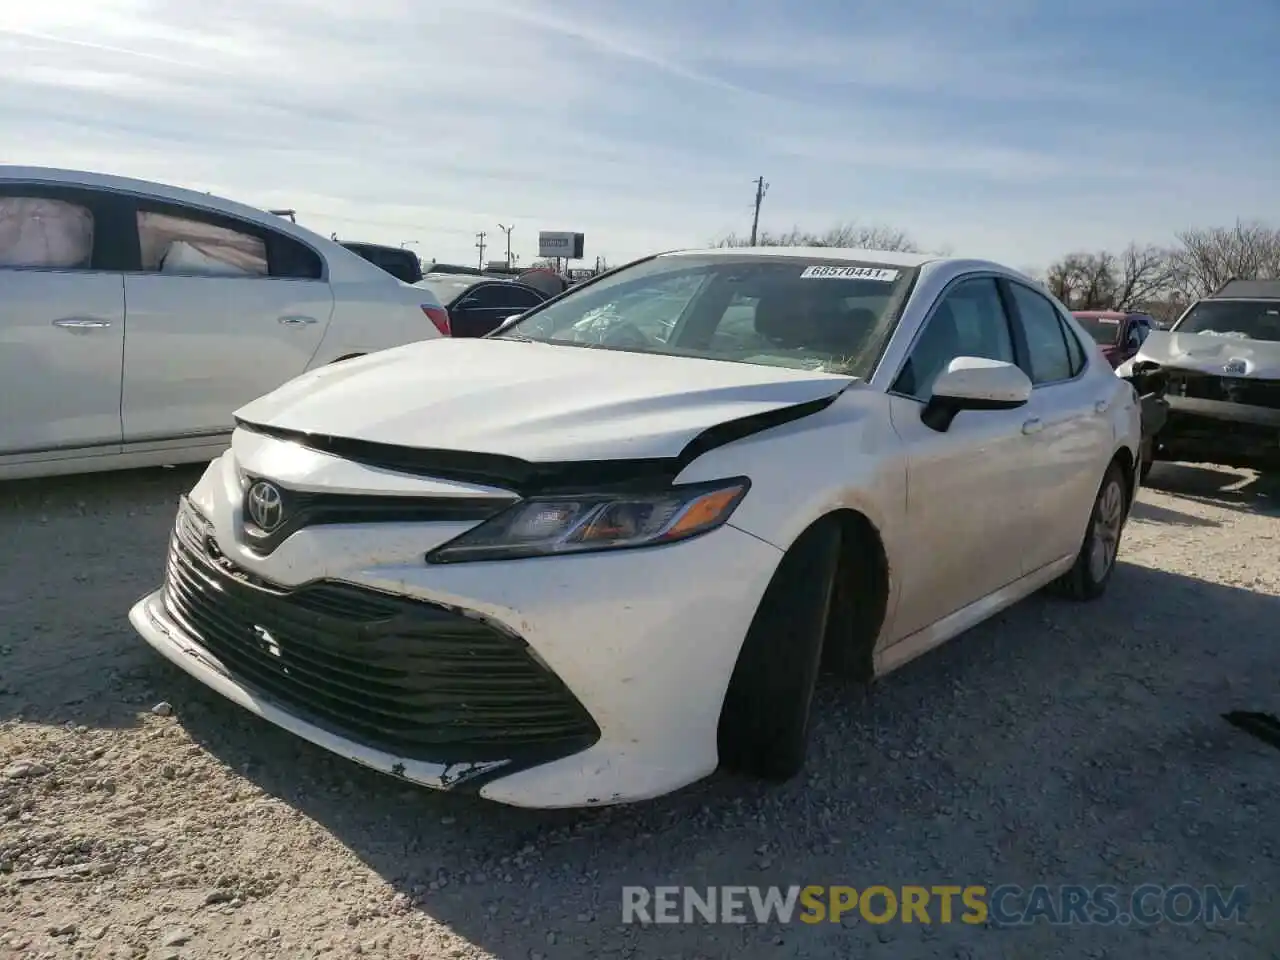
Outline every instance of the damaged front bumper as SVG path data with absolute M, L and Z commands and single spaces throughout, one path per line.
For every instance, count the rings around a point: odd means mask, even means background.
M 241 681 L 223 663 L 186 633 L 165 609 L 164 592 L 161 588 L 144 597 L 130 611 L 128 619 L 141 636 L 157 651 L 196 680 L 250 712 L 315 745 L 378 771 L 436 789 L 449 790 L 468 784 L 475 790 L 488 778 L 512 766 L 510 760 L 497 760 L 445 763 L 412 759 L 359 742 L 303 718 L 294 707 L 283 707 L 264 694 Z
M 495 772 L 525 769 L 585 750 L 599 739 L 600 731 L 585 708 L 522 639 L 484 619 L 435 604 L 324 578 L 290 589 L 262 581 L 231 563 L 218 548 L 212 525 L 184 497 L 171 536 L 164 587 L 138 602 L 130 621 L 153 647 L 204 683 L 253 712 L 317 744 L 384 771 L 444 790 L 476 783 Z
M 1250 381 L 1145 364 L 1126 377 L 1141 397 L 1144 441 L 1149 441 L 1150 457 L 1157 460 L 1210 463 L 1233 467 L 1267 470 L 1280 469 L 1280 405 L 1263 405 L 1280 400 L 1280 385 L 1267 381 Z

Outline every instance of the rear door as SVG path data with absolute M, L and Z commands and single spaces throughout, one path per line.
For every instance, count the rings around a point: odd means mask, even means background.
M 0 382 L 3 386 L 3 414 L 0 418 L 0 456 L 57 457 L 79 447 L 81 452 L 116 453 L 121 440 L 120 397 L 125 330 L 123 276 L 112 259 L 116 251 L 116 228 L 108 195 L 81 189 L 34 184 L 0 183 Z
M 135 212 L 138 269 L 124 279 L 129 332 L 124 351 L 122 419 L 124 441 L 193 439 L 226 433 L 232 428 L 232 411 L 305 371 L 330 322 L 334 301 L 321 256 L 305 244 L 272 229 L 182 205 L 138 200 Z
M 1011 280 L 1001 281 L 1014 321 L 1020 364 L 1035 386 L 1025 411 L 1027 436 L 1034 446 L 1029 470 L 1024 479 L 1033 517 L 1037 518 L 1038 535 L 1032 538 L 1026 558 L 1027 573 L 1079 551 L 1101 479 L 1115 444 L 1108 406 L 1115 398 L 1114 378 L 1099 379 L 1088 375 L 1089 355 L 1054 304 L 1031 287 Z M 1103 358 L 1094 356 L 1093 363 L 1104 363 Z
M 494 282 L 479 284 L 469 290 L 454 303 L 450 310 L 452 336 L 458 337 L 479 337 L 494 330 L 509 316 L 521 313 L 543 302 L 546 298 L 536 291 L 516 284 Z

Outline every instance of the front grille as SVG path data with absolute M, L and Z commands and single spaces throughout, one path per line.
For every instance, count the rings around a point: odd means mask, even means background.
M 314 724 L 340 736 L 409 759 L 446 763 L 525 758 L 550 759 L 584 749 L 600 736 L 589 714 L 559 679 L 532 657 L 525 642 L 483 622 L 438 606 L 335 581 L 317 581 L 288 591 L 235 568 L 218 550 L 208 522 L 184 498 L 171 541 L 164 594 L 167 612 L 242 684 Z
M 259 555 L 267 555 L 299 530 L 320 525 L 337 524 L 432 522 L 443 523 L 469 522 L 478 524 L 516 503 L 515 497 L 475 496 L 462 497 L 387 495 L 360 495 L 292 490 L 269 481 L 280 499 L 280 523 L 269 531 L 264 531 L 253 523 L 250 499 L 261 477 L 248 476 L 244 498 L 245 535 L 249 546 Z
M 1259 379 L 1237 378 L 1183 371 L 1169 371 L 1166 391 L 1168 395 L 1181 397 L 1228 402 L 1275 409 L 1280 409 L 1280 381 Z

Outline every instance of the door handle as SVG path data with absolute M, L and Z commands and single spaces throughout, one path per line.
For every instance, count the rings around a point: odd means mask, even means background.
M 63 318 L 52 321 L 52 326 L 70 330 L 74 332 L 95 329 L 103 329 L 112 327 L 112 322 L 107 319 L 84 317 L 73 317 L 69 318 Z
M 1025 435 L 1031 435 L 1040 432 L 1043 428 L 1043 422 L 1038 418 L 1033 418 L 1024 422 L 1022 426 L 1022 433 Z
M 278 322 L 284 325 L 297 326 L 314 324 L 318 321 L 313 317 L 297 315 L 279 316 Z
M 1100 400 L 1095 402 L 1094 407 L 1095 413 L 1102 414 L 1106 412 L 1109 405 L 1106 400 Z

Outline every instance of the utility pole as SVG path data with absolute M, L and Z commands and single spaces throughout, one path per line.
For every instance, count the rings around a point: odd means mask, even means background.
M 754 212 L 751 233 L 750 244 L 753 248 L 757 244 L 759 216 L 762 201 L 767 192 L 769 185 L 765 180 L 763 176 L 759 176 L 754 182 L 757 186 L 754 205 Z
M 484 255 L 486 247 L 485 239 L 487 235 L 483 230 L 477 233 L 477 242 L 475 246 L 479 249 L 479 268 L 483 270 L 485 264 Z
M 514 226 L 507 226 L 499 223 L 499 228 L 506 234 L 506 265 L 509 270 L 512 265 L 511 234 Z

